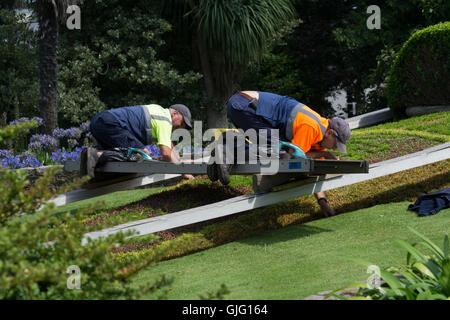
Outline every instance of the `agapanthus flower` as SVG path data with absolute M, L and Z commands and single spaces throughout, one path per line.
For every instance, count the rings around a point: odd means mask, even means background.
M 43 165 L 41 162 L 34 157 L 24 157 L 21 161 L 21 167 L 38 167 Z
M 12 150 L 4 149 L 0 149 L 0 158 L 4 158 L 9 156 L 13 156 L 13 152 Z
M 36 152 L 45 151 L 50 151 L 55 150 L 58 146 L 58 141 L 53 137 L 49 135 L 41 134 L 36 134 L 31 137 L 30 142 L 28 148 L 29 149 Z
M 20 167 L 21 162 L 19 158 L 13 155 L 12 156 L 8 156 L 4 158 L 2 158 L 0 163 L 1 165 L 1 166 L 11 169 L 21 168 Z
M 58 164 L 64 164 L 67 160 L 76 161 L 78 160 L 82 150 L 87 147 L 82 146 L 84 147 L 75 148 L 77 149 L 74 151 L 64 151 L 60 149 L 54 151 L 50 157 L 50 159 L 54 161 Z
M 79 139 L 81 137 L 82 131 L 80 128 L 74 127 L 72 127 L 66 130 L 67 134 L 66 137 L 74 139 Z
M 155 157 L 159 157 L 163 155 L 160 152 L 159 148 L 154 144 L 151 145 L 147 145 L 146 148 L 147 149 L 150 151 L 150 155 Z
M 42 118 L 38 117 L 33 117 L 31 120 L 37 121 L 39 127 L 43 125 L 44 122 Z
M 61 128 L 55 128 L 52 133 L 52 136 L 56 138 L 65 138 L 66 136 L 66 130 Z
M 34 117 L 30 119 L 26 117 L 21 117 L 20 119 L 14 120 L 9 123 L 9 125 L 14 126 L 15 126 L 24 122 L 32 121 L 37 121 L 39 127 L 43 125 L 43 119 L 39 117 Z
M 20 124 L 24 122 L 29 121 L 29 118 L 25 117 L 22 117 L 16 120 L 14 120 L 9 123 L 10 126 L 14 126 Z
M 86 132 L 90 131 L 90 122 L 88 121 L 89 122 L 85 122 L 80 125 L 80 128 L 82 132 Z

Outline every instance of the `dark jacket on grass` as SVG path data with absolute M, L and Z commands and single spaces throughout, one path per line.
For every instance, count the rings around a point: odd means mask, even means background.
M 450 207 L 450 188 L 445 188 L 447 189 L 440 190 L 430 194 L 424 194 L 418 197 L 415 203 L 408 206 L 408 210 L 416 211 L 419 216 L 433 215 L 437 213 L 441 210 Z

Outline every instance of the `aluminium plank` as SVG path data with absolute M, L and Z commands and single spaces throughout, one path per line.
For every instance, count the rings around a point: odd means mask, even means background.
M 308 173 L 312 174 L 337 173 L 367 173 L 368 169 L 368 163 L 364 160 L 332 160 L 294 159 L 286 160 L 278 159 L 274 159 L 269 161 L 259 161 L 256 163 L 237 164 L 232 167 L 231 175 L 266 174 L 272 175 L 279 173 Z M 154 173 L 183 174 L 207 174 L 207 163 L 170 163 L 159 161 L 143 161 L 141 162 L 109 162 L 97 170 L 101 172 L 109 173 L 113 172 L 120 173 L 143 173 L 147 174 Z
M 361 115 L 345 119 L 349 125 L 351 130 L 355 129 L 367 127 L 377 124 L 385 122 L 390 120 L 394 117 L 389 107 L 384 109 L 378 110 Z
M 330 179 L 325 179 L 290 189 L 274 192 L 245 195 L 233 198 L 212 204 L 151 218 L 134 221 L 101 230 L 88 233 L 84 235 L 82 243 L 86 243 L 90 239 L 95 239 L 121 232 L 130 231 L 132 230 L 138 233 L 129 237 L 134 237 L 171 229 L 230 215 L 270 205 L 319 192 L 333 189 L 369 180 L 418 167 L 440 161 L 445 160 L 450 158 L 450 142 L 405 156 L 377 163 L 371 165 L 368 174 L 350 174 L 334 177 Z
M 176 178 L 182 176 L 179 174 L 154 174 L 152 175 L 142 176 L 128 180 L 91 189 L 83 189 L 73 190 L 60 195 L 51 200 L 47 201 L 50 203 L 53 203 L 57 206 L 65 205 L 70 203 L 88 199 L 100 196 L 106 194 L 118 191 L 122 191 L 131 189 L 151 184 Z
M 65 205 L 70 203 L 88 199 L 114 192 L 128 190 L 139 187 L 153 184 L 158 182 L 171 180 L 182 176 L 179 174 L 172 174 L 162 173 L 160 174 L 138 175 L 134 178 L 127 179 L 126 181 L 114 181 L 110 184 L 107 184 L 107 181 L 95 184 L 82 189 L 74 190 L 64 193 L 48 201 L 49 203 L 53 203 L 57 206 Z M 64 170 L 71 171 L 79 171 L 80 161 L 67 161 L 64 166 Z M 200 158 L 194 162 L 208 161 L 208 158 Z

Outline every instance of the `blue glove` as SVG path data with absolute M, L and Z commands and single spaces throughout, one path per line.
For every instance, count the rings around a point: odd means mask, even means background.
M 288 142 L 280 141 L 279 144 L 279 150 L 280 150 L 284 147 L 289 148 L 294 150 L 293 154 L 291 154 L 295 157 L 300 158 L 307 159 L 307 158 L 303 150 L 298 146 L 292 143 Z

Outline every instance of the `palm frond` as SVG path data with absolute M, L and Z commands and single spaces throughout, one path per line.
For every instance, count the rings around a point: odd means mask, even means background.
M 228 63 L 233 64 L 244 64 L 251 60 L 257 60 L 261 58 L 267 44 L 276 33 L 284 21 L 293 19 L 295 15 L 291 2 L 288 0 L 249 0 L 245 1 L 239 0 L 200 0 L 200 4 L 197 8 L 195 16 L 198 21 L 198 31 L 202 33 L 206 41 L 209 48 L 221 53 Z

